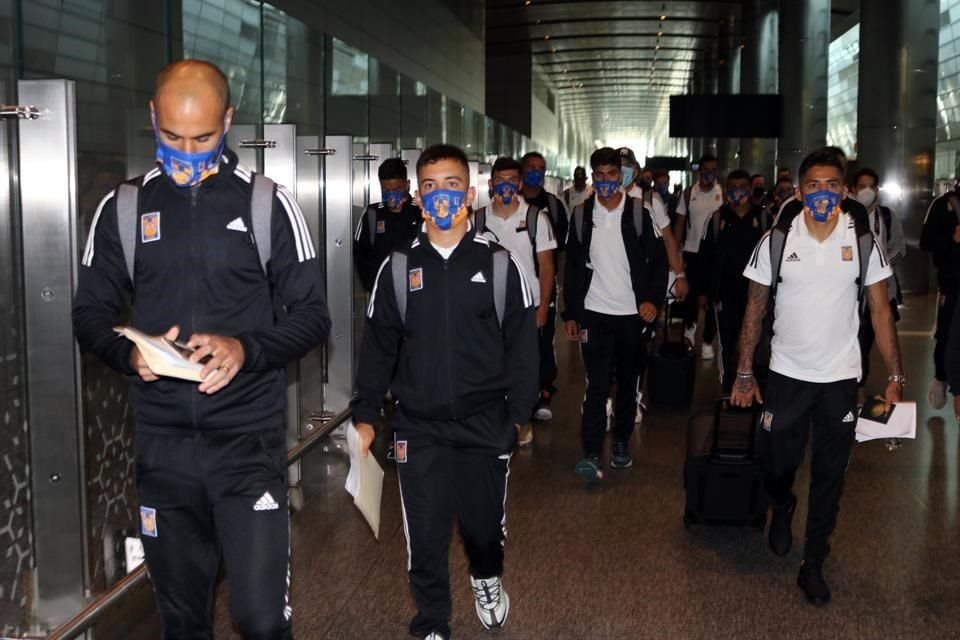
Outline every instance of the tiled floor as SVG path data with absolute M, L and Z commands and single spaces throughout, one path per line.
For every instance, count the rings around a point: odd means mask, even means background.
M 919 401 L 918 439 L 891 453 L 878 441 L 855 448 L 827 574 L 834 591 L 834 603 L 822 610 L 807 605 L 794 582 L 801 555 L 798 544 L 786 559 L 772 556 L 762 534 L 750 529 L 695 527 L 686 531 L 680 522 L 684 499 L 681 475 L 687 412 L 650 414 L 633 441 L 634 469 L 609 474 L 604 486 L 587 490 L 571 471 L 579 455 L 578 421 L 583 382 L 578 354 L 566 344 L 560 345 L 562 393 L 556 399 L 554 421 L 537 429 L 534 446 L 513 456 L 509 489 L 506 585 L 513 603 L 508 626 L 495 636 L 505 639 L 817 639 L 960 638 L 960 553 L 958 549 L 958 431 L 949 406 L 936 413 L 925 404 L 926 384 L 932 371 L 931 342 L 925 333 L 932 323 L 932 298 L 910 298 L 904 313 L 902 347 L 911 379 L 906 398 Z M 293 519 L 293 603 L 297 639 L 404 638 L 413 610 L 405 579 L 406 552 L 394 469 L 387 468 L 380 542 L 375 541 L 342 489 L 346 457 L 335 450 L 314 453 L 305 464 L 309 502 Z M 488 638 L 475 617 L 461 547 L 451 546 L 451 572 L 454 582 L 454 638 Z M 717 391 L 715 363 L 701 364 L 694 408 L 709 407 Z M 226 585 L 220 585 L 217 610 L 217 638 L 235 637 L 229 629 Z M 794 529 L 799 533 L 806 514 L 803 490 Z M 875 377 L 882 380 L 885 369 L 875 353 Z

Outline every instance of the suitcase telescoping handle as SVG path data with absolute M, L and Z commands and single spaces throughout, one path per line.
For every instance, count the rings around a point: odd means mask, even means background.
M 663 336 L 662 343 L 666 344 L 670 343 L 670 326 L 674 316 L 673 306 L 678 303 L 674 300 L 673 302 L 669 296 L 665 299 L 664 306 L 664 313 Z M 681 329 L 680 338 L 677 342 L 682 344 L 683 340 L 683 334 Z
M 737 412 L 750 415 L 750 430 L 748 438 L 748 449 L 747 456 L 752 459 L 755 455 L 755 446 L 757 433 L 757 429 L 761 413 L 762 405 L 755 402 L 748 408 L 736 408 L 731 404 L 729 395 L 722 395 L 717 401 L 715 407 L 713 426 L 713 441 L 711 449 L 711 455 L 717 455 L 719 448 L 719 439 L 721 414 L 725 411 L 730 411 L 732 407 Z

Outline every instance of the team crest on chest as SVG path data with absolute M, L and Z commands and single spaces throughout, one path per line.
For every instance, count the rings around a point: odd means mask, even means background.
M 142 214 L 140 219 L 141 225 L 141 243 L 147 243 L 157 241 L 161 239 L 160 217 L 160 211 Z
M 423 288 L 423 279 L 422 268 L 416 268 L 414 269 L 410 269 L 408 273 L 408 288 L 410 292 L 418 291 Z
M 383 220 L 378 220 L 376 224 L 376 233 L 379 234 L 384 234 L 385 232 L 385 221 Z
M 853 260 L 853 246 L 842 246 L 841 251 L 842 261 L 849 262 Z

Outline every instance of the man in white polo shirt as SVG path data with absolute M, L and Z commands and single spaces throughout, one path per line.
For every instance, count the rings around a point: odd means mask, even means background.
M 731 398 L 733 405 L 748 406 L 754 401 L 764 402 L 751 368 L 768 305 L 773 304 L 773 334 L 769 377 L 761 423 L 761 449 L 773 511 L 768 537 L 773 552 L 785 556 L 792 544 L 791 519 L 797 503 L 792 488 L 798 466 L 802 463 L 811 425 L 813 434 L 811 472 L 805 545 L 798 583 L 811 603 L 822 605 L 830 601 L 830 591 L 821 570 L 829 549 L 828 540 L 835 527 L 846 470 L 854 440 L 857 411 L 857 381 L 861 374 L 861 357 L 858 340 L 861 298 L 866 296 L 878 346 L 890 372 L 884 398 L 888 405 L 900 401 L 905 380 L 896 330 L 888 300 L 887 281 L 892 273 L 876 236 L 841 205 L 845 193 L 842 162 L 837 154 L 825 149 L 809 155 L 800 166 L 797 198 L 804 210 L 790 217 L 784 212 L 776 226 L 761 239 L 744 273 L 751 281 L 741 335 L 739 367 Z
M 540 395 L 551 388 L 555 374 L 542 351 L 546 349 L 553 350 L 553 333 L 545 340 L 544 327 L 554 320 L 550 307 L 555 279 L 554 254 L 558 244 L 547 213 L 525 200 L 521 194 L 521 164 L 512 158 L 500 157 L 493 164 L 489 185 L 494 195 L 489 206 L 474 213 L 474 221 L 478 233 L 508 249 L 518 261 L 527 282 L 531 283 L 537 324 L 540 335 Z M 533 440 L 532 422 L 521 424 L 518 431 L 518 446 L 529 446 Z
M 706 153 L 699 160 L 699 182 L 684 189 L 677 205 L 674 233 L 682 248 L 686 269 L 692 280 L 697 280 L 698 256 L 701 241 L 706 223 L 724 203 L 723 189 L 718 182 L 718 162 L 716 157 Z M 700 310 L 695 296 L 690 296 L 684 308 L 685 337 L 693 346 L 695 339 L 698 315 Z M 715 356 L 712 343 L 716 333 L 716 324 L 713 314 L 706 313 L 701 357 L 707 361 Z
M 667 266 L 663 239 L 642 200 L 627 196 L 621 186 L 621 158 L 616 150 L 605 146 L 591 155 L 595 193 L 572 212 L 566 248 L 567 254 L 563 289 L 565 330 L 570 339 L 579 341 L 586 371 L 586 387 L 582 410 L 581 436 L 585 456 L 576 466 L 577 473 L 590 483 L 603 478 L 602 456 L 606 424 L 605 407 L 615 373 L 617 385 L 611 468 L 627 470 L 632 464 L 628 441 L 634 430 L 641 382 L 645 371 L 647 342 L 666 292 Z

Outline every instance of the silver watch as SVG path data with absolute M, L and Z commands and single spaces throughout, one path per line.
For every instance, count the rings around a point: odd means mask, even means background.
M 899 384 L 903 388 L 906 384 L 906 376 L 903 374 L 892 374 L 888 376 L 888 382 L 895 383 Z

